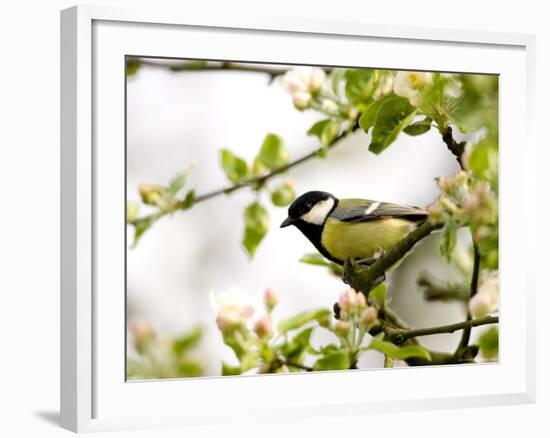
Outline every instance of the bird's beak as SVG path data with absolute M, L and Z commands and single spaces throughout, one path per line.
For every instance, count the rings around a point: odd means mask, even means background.
M 292 217 L 288 217 L 281 223 L 280 228 L 288 227 L 286 226 L 293 225 L 296 221 L 296 219 L 290 218 Z

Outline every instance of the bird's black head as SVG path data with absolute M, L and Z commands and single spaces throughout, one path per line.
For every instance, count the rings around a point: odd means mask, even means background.
M 319 191 L 311 191 L 305 193 L 297 198 L 290 206 L 288 210 L 288 216 L 281 225 L 281 228 L 291 225 L 297 225 L 304 224 L 318 226 L 322 226 L 328 216 L 334 209 L 339 201 L 330 193 Z

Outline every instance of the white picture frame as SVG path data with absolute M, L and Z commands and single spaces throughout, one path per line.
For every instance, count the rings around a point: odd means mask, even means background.
M 259 418 L 358 415 L 373 412 L 529 403 L 535 398 L 534 289 L 531 269 L 520 255 L 535 245 L 535 227 L 513 234 L 518 224 L 535 223 L 535 143 L 533 138 L 534 80 L 534 37 L 530 35 L 350 23 L 318 22 L 250 17 L 201 16 L 190 11 L 129 10 L 104 7 L 78 6 L 61 12 L 61 426 L 76 432 L 234 422 L 253 416 Z M 206 58 L 224 48 L 208 46 L 231 36 L 238 43 L 224 56 L 255 61 L 299 62 L 309 46 L 307 63 L 322 63 L 333 56 L 335 64 L 348 65 L 345 51 L 336 52 L 344 39 L 347 46 L 370 44 L 377 66 L 395 67 L 377 44 L 403 52 L 399 67 L 414 69 L 488 72 L 501 75 L 501 260 L 501 361 L 497 364 L 416 369 L 413 383 L 406 369 L 341 372 L 288 376 L 232 377 L 127 383 L 119 370 L 126 346 L 120 341 L 124 331 L 124 290 L 120 288 L 121 258 L 109 259 L 109 245 L 118 245 L 124 230 L 117 230 L 116 217 L 106 217 L 98 206 L 118 206 L 118 215 L 125 210 L 119 189 L 105 191 L 106 185 L 119 187 L 122 179 L 120 134 L 124 123 L 120 112 L 123 90 L 124 54 Z M 196 38 L 195 50 L 183 52 L 167 42 L 174 38 Z M 335 49 L 316 53 L 316 41 L 334 41 Z M 182 391 L 193 396 L 192 403 L 171 403 Z M 97 146 L 108 144 L 112 153 L 97 154 Z M 350 391 L 359 384 L 369 385 L 369 392 Z M 279 50 L 286 48 L 285 58 L 270 46 L 276 40 Z M 292 389 L 297 390 L 291 401 L 285 395 Z M 271 401 L 258 402 L 268 392 Z M 512 296 L 506 291 L 514 289 L 512 318 Z M 388 390 L 388 379 L 396 383 Z M 512 148 L 520 142 L 523 148 Z M 262 53 L 261 60 L 253 54 Z

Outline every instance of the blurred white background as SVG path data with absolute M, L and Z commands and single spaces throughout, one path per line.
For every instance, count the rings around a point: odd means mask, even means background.
M 159 221 L 142 237 L 136 248 L 127 250 L 128 320 L 148 320 L 161 332 L 177 334 L 199 323 L 206 329 L 203 351 L 208 361 L 207 373 L 219 374 L 220 358 L 234 364 L 233 353 L 223 345 L 209 301 L 209 291 L 219 292 L 232 287 L 242 289 L 252 301 L 260 302 L 265 287 L 274 287 L 282 298 L 274 316 L 287 317 L 301 310 L 332 306 L 346 286 L 322 268 L 297 263 L 302 255 L 316 250 L 295 228 L 280 229 L 279 225 L 286 216 L 286 208 L 271 207 L 268 195 L 262 198 L 270 212 L 271 228 L 253 259 L 249 260 L 240 245 L 243 229 L 243 209 L 256 197 L 250 190 L 244 189 L 227 196 L 217 197 Z M 225 147 L 251 162 L 267 133 L 276 133 L 285 141 L 292 160 L 318 148 L 318 139 L 306 135 L 307 129 L 323 116 L 313 111 L 297 112 L 282 86 L 280 77 L 270 84 L 268 75 L 248 72 L 229 71 L 171 72 L 168 68 L 144 66 L 127 82 L 127 183 L 129 200 L 139 200 L 137 187 L 140 182 L 167 184 L 169 179 L 191 163 L 196 165 L 189 185 L 199 194 L 228 185 L 219 161 L 219 150 Z M 413 137 L 404 134 L 379 156 L 368 152 L 368 136 L 359 130 L 330 152 L 327 158 L 311 160 L 281 178 L 290 176 L 296 181 L 297 194 L 310 190 L 325 190 L 341 198 L 360 197 L 425 207 L 438 196 L 434 177 L 455 174 L 459 167 L 435 129 L 425 135 Z M 426 269 L 444 278 L 454 274 L 437 253 L 438 236 L 432 236 L 419 245 L 416 253 L 397 269 L 391 278 L 392 306 L 411 326 L 422 327 L 460 321 L 465 315 L 459 303 L 426 303 L 416 282 L 419 271 Z M 461 333 L 426 337 L 425 344 L 435 349 L 452 350 Z M 382 366 L 382 355 L 372 352 L 359 366 Z M 129 226 L 129 246 L 133 231 Z

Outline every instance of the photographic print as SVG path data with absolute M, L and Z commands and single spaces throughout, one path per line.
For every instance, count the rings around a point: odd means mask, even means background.
M 498 361 L 499 254 L 498 249 L 498 76 L 472 73 L 392 70 L 377 68 L 268 64 L 221 60 L 174 59 L 126 56 L 126 373 L 129 380 L 296 373 L 421 366 L 469 365 Z

